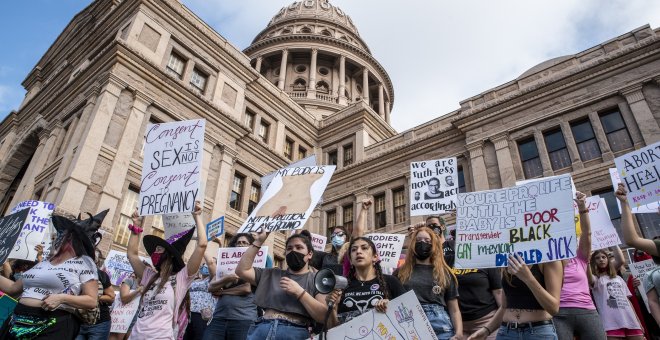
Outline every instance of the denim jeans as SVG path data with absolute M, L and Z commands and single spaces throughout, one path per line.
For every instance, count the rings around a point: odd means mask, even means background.
M 108 339 L 111 327 L 111 320 L 103 322 L 93 325 L 81 325 L 78 335 L 75 340 L 106 340 Z
M 248 335 L 248 340 L 300 340 L 309 339 L 310 335 L 307 327 L 296 325 L 287 321 L 275 319 L 276 320 L 267 320 L 260 317 L 255 324 L 250 329 Z
M 606 334 L 599 315 L 596 310 L 593 310 L 581 308 L 571 308 L 561 307 L 557 315 L 554 316 L 553 321 L 555 323 L 557 334 L 560 339 L 571 339 L 575 336 L 579 336 L 581 340 L 606 340 Z
M 532 327 L 514 329 L 510 329 L 505 326 L 501 326 L 498 331 L 497 336 L 497 340 L 557 340 L 558 338 L 555 328 L 553 324 L 547 324 L 549 325 L 544 325 Z
M 436 304 L 423 304 L 422 307 L 435 333 L 439 340 L 447 340 L 454 336 L 454 329 L 450 318 L 444 306 Z
M 234 320 L 213 318 L 210 324 L 206 328 L 203 339 L 206 340 L 246 340 L 249 330 L 254 323 L 250 320 Z

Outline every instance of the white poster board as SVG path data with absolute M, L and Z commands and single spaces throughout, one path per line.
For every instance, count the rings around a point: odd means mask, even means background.
M 140 296 L 139 294 L 130 302 L 126 304 L 122 304 L 119 292 L 117 292 L 115 296 L 115 300 L 112 307 L 111 316 L 111 326 L 110 333 L 118 333 L 122 334 L 127 332 L 132 321 L 138 309 L 140 302 Z
M 217 271 L 216 276 L 218 280 L 223 276 L 228 274 L 235 273 L 235 270 L 242 256 L 249 247 L 235 247 L 231 248 L 219 248 L 217 258 Z M 268 246 L 262 246 L 259 250 L 253 262 L 253 267 L 258 268 L 265 268 L 268 254 Z
M 312 154 L 311 156 L 305 158 L 289 164 L 284 168 L 307 167 L 312 167 L 317 165 L 316 159 L 316 155 Z M 263 193 L 266 191 L 270 184 L 277 174 L 279 170 L 278 171 L 274 171 L 265 175 L 261 179 L 261 192 Z
M 410 162 L 410 215 L 413 216 L 439 214 L 456 209 L 456 196 L 458 192 L 458 181 L 457 160 L 455 156 L 451 158 L 414 162 Z
M 597 196 L 592 196 L 586 198 L 586 205 L 589 212 L 589 218 L 592 235 L 591 239 L 592 243 L 592 251 L 614 246 L 618 246 L 621 242 L 618 234 L 611 221 L 607 208 L 605 200 Z
M 327 242 L 327 238 L 328 237 L 313 233 L 310 233 L 312 237 L 312 245 L 315 251 L 325 251 L 325 247 Z
M 200 190 L 205 124 L 205 119 L 155 124 L 148 124 L 145 135 L 144 156 L 139 203 L 140 216 L 189 212 L 193 211 L 196 200 L 201 200 Z
M 362 339 L 379 340 L 383 339 L 424 340 L 430 340 L 437 339 L 432 327 L 414 292 L 412 290 L 390 301 L 388 304 L 386 313 L 377 312 L 373 309 L 368 311 L 346 323 L 340 325 L 329 330 L 327 334 L 327 339 Z M 318 335 L 315 339 L 319 339 Z
M 547 262 L 575 257 L 577 242 L 573 203 L 573 193 L 570 175 L 563 175 L 538 180 L 513 187 L 493 190 L 458 194 L 455 268 L 481 268 L 504 267 L 508 262 L 508 255 L 512 253 L 519 254 L 527 264 Z
M 129 261 L 125 252 L 120 252 L 116 250 L 110 250 L 104 262 L 105 270 L 108 274 L 110 276 L 111 284 L 116 286 L 120 286 L 124 279 L 128 277 L 134 271 Z M 141 260 L 151 263 L 151 258 L 140 257 Z
M 659 267 L 654 263 L 653 259 L 649 259 L 643 261 L 631 263 L 629 265 L 630 270 L 633 277 L 639 279 L 641 283 L 637 288 L 641 295 L 648 311 L 650 311 L 647 298 L 646 289 L 644 285 L 644 279 L 647 273 Z
M 390 273 L 397 268 L 398 263 L 406 235 L 400 234 L 372 233 L 364 236 L 373 241 L 378 251 L 381 262 L 381 266 L 386 273 Z
M 327 186 L 336 166 L 312 166 L 280 169 L 257 205 L 250 215 L 239 229 L 238 233 L 257 232 L 263 228 L 267 231 L 290 230 L 301 229 L 313 211 Z
M 224 232 L 224 216 L 222 216 L 210 222 L 206 225 L 207 239 L 208 241 L 212 241 L 213 239 L 221 236 Z
M 51 217 L 55 207 L 52 203 L 33 200 L 29 200 L 18 203 L 11 211 L 10 214 L 29 208 L 29 213 L 13 249 L 7 258 L 14 259 L 22 259 L 32 261 L 36 261 L 37 254 L 35 247 L 41 244 L 49 230 L 51 222 Z
M 642 206 L 660 201 L 660 141 L 653 144 L 616 158 L 614 160 L 619 178 L 626 188 L 628 192 L 627 196 L 630 208 L 639 208 Z
M 634 214 L 639 213 L 657 213 L 660 206 L 660 201 L 653 203 L 647 204 L 636 207 L 631 208 L 631 212 Z M 613 187 L 613 191 L 614 189 L 615 193 L 618 188 L 618 183 L 622 183 L 616 168 L 609 168 L 610 177 L 612 181 Z M 621 212 L 620 200 L 616 199 L 618 209 L 619 207 L 619 212 Z
M 168 214 L 162 215 L 162 219 L 164 228 L 164 234 L 166 240 L 173 236 L 189 230 L 195 228 L 196 226 L 193 215 L 190 213 L 180 213 L 176 214 Z M 197 235 L 195 229 L 193 236 Z

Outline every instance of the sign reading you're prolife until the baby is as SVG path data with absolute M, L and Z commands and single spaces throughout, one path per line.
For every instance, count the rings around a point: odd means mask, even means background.
M 627 196 L 630 208 L 639 208 L 649 204 L 654 203 L 660 200 L 660 141 L 619 157 L 614 160 L 619 177 L 622 182 L 628 191 Z
M 177 122 L 156 124 L 149 124 L 145 133 L 144 156 L 140 194 L 139 210 L 140 216 L 192 212 L 196 201 L 200 196 L 200 181 L 204 140 L 205 120 L 200 119 Z
M 493 190 L 458 194 L 456 245 L 456 268 L 480 268 L 503 267 L 507 265 L 509 254 L 519 254 L 527 264 L 547 262 L 575 257 L 577 244 L 575 229 L 571 179 L 569 174 L 539 180 L 508 188 Z

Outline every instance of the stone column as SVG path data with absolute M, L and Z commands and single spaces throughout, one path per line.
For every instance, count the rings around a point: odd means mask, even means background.
M 642 84 L 637 84 L 620 91 L 620 92 L 625 98 L 628 103 L 639 128 L 644 141 L 648 145 L 652 144 L 660 140 L 660 129 L 644 97 L 642 90 Z
M 218 180 L 215 193 L 207 193 L 207 195 L 214 195 L 214 201 L 212 209 L 212 216 L 222 216 L 229 208 L 229 194 L 231 190 L 232 182 L 232 169 L 237 153 L 236 151 L 227 146 L 221 146 L 221 152 L 219 160 L 220 164 L 218 171 Z
M 309 72 L 309 77 L 307 97 L 313 99 L 315 98 L 316 76 L 317 72 L 317 63 L 318 49 L 313 47 L 311 55 L 311 60 Z
M 255 67 L 256 71 L 260 73 L 261 71 L 261 69 L 263 58 L 262 56 L 258 56 L 256 60 L 256 64 Z
M 571 161 L 573 171 L 585 168 L 580 158 L 579 152 L 576 145 L 572 132 L 570 125 L 567 121 L 563 121 L 559 124 L 561 129 Z
M 392 226 L 394 221 L 393 204 L 393 197 L 392 190 L 388 187 L 385 191 L 385 205 L 386 221 L 385 230 L 389 231 L 390 230 Z
M 38 133 L 39 143 L 27 168 L 25 173 L 9 206 L 10 209 L 14 207 L 20 202 L 31 199 L 34 192 L 35 179 L 44 168 L 46 164 L 47 156 L 55 144 L 54 142 L 57 136 L 46 130 L 43 130 Z
M 614 157 L 609 145 L 609 142 L 601 124 L 600 118 L 597 112 L 590 112 L 588 115 L 597 141 L 601 151 L 603 161 L 608 161 L 613 159 Z
M 288 52 L 287 48 L 282 50 L 282 55 L 280 68 L 280 72 L 278 82 L 278 88 L 284 91 L 286 78 L 287 60 L 288 56 Z
M 384 120 L 385 118 L 385 114 L 384 95 L 384 91 L 382 83 L 380 84 L 378 84 L 378 98 L 379 104 L 378 109 L 379 107 L 378 113 Z
M 345 95 L 345 90 L 346 86 L 345 81 L 345 56 L 341 54 L 339 62 L 339 77 L 338 102 L 340 105 L 344 105 L 347 103 L 347 99 Z
M 475 191 L 479 191 L 486 190 L 490 189 L 486 172 L 486 168 L 484 159 L 483 154 L 483 141 L 478 141 L 470 144 L 466 146 L 470 154 L 470 158 L 471 168 L 473 172 L 474 188 Z
M 365 148 L 369 146 L 369 136 L 367 132 L 363 129 L 357 131 L 355 135 L 356 139 L 354 145 L 355 145 L 354 154 L 354 158 L 353 163 L 361 162 L 365 157 L 365 151 L 364 153 Z
M 541 161 L 543 172 L 543 177 L 552 176 L 553 174 L 552 166 L 550 161 L 545 143 L 544 138 L 541 131 L 535 128 L 534 133 L 535 142 L 537 146 L 537 150 Z
M 511 156 L 511 151 L 509 147 L 508 137 L 508 133 L 502 133 L 497 135 L 490 138 L 493 143 L 495 148 L 502 187 L 507 187 L 514 186 L 516 179 Z
M 364 67 L 363 72 L 363 79 L 362 94 L 362 98 L 369 106 L 369 84 L 368 80 L 369 72 L 367 68 L 368 67 Z
M 388 99 L 386 102 L 385 100 L 385 119 L 388 124 L 390 124 L 390 118 L 391 120 L 390 113 L 390 103 Z

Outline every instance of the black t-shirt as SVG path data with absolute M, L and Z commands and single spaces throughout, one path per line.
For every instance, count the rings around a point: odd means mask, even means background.
M 453 240 L 448 240 L 443 243 L 443 252 L 445 261 L 449 267 L 453 267 L 454 266 L 455 258 L 455 252 L 454 247 L 455 241 Z
M 314 269 L 320 270 L 324 268 L 327 268 L 333 265 L 337 265 L 338 263 L 336 254 L 328 253 L 327 252 L 314 250 L 312 260 L 311 258 L 310 264 Z
M 443 306 L 447 305 L 447 300 L 456 299 L 459 295 L 457 290 L 456 283 L 449 272 L 445 273 L 445 274 L 449 280 L 449 286 L 439 292 L 434 292 L 434 287 L 438 286 L 433 276 L 433 266 L 429 265 L 415 264 L 410 277 L 407 282 L 403 285 L 406 290 L 414 290 L 420 303 L 423 304 L 438 304 Z
M 384 291 L 376 277 L 375 279 L 363 282 L 356 279 L 349 280 L 349 284 L 343 291 L 338 308 L 338 317 L 341 323 L 346 322 L 355 317 L 360 315 L 374 307 L 376 303 L 385 297 Z M 393 276 L 384 274 L 383 278 L 387 285 L 389 292 L 389 299 L 391 300 L 405 293 L 406 291 L 397 278 Z
M 110 311 L 110 304 L 105 304 L 107 303 L 99 302 L 100 315 L 97 324 L 103 322 L 111 320 Z M 102 286 L 104 290 L 105 289 L 111 286 L 110 278 L 107 273 L 99 269 L 98 272 L 99 282 Z
M 498 307 L 494 297 L 492 291 L 496 289 L 502 289 L 501 278 L 501 270 L 498 268 L 491 268 L 487 269 L 453 269 L 458 281 L 458 290 L 460 295 L 459 304 L 463 320 L 470 321 L 478 319 L 497 309 Z

